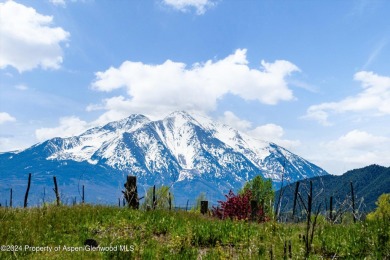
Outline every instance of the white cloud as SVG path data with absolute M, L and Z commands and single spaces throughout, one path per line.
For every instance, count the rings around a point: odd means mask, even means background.
M 58 127 L 50 128 L 41 128 L 36 130 L 35 133 L 36 138 L 40 141 L 41 141 L 56 137 L 68 137 L 81 134 L 83 132 L 88 129 L 92 127 L 92 124 L 88 124 L 88 123 L 74 116 L 69 116 L 71 117 L 66 117 L 60 118 L 60 124 Z
M 105 71 L 96 73 L 96 79 L 91 88 L 100 91 L 110 92 L 116 89 L 125 88 L 130 97 L 115 97 L 104 101 L 102 105 L 89 107 L 99 107 L 108 110 L 111 114 L 127 112 L 126 114 L 134 113 L 166 115 L 172 111 L 181 110 L 207 112 L 215 110 L 219 99 L 229 93 L 236 95 L 246 100 L 256 100 L 262 103 L 273 105 L 279 102 L 293 99 L 293 93 L 288 87 L 285 78 L 293 72 L 299 70 L 294 64 L 283 60 L 278 60 L 273 63 L 261 62 L 261 68 L 253 69 L 248 66 L 245 49 L 239 49 L 224 59 L 213 61 L 209 60 L 204 63 L 197 63 L 188 69 L 185 63 L 174 62 L 170 60 L 158 65 L 145 64 L 140 62 L 126 61 L 118 68 L 112 67 Z M 119 99 L 121 105 L 111 104 Z
M 378 136 L 373 135 L 364 131 L 358 130 L 355 129 L 342 136 L 335 141 L 331 141 L 327 143 L 327 146 L 331 148 L 338 148 L 349 149 L 364 150 L 372 148 L 390 141 L 390 139 L 386 137 Z
M 66 41 L 71 35 L 60 27 L 52 27 L 53 17 L 40 14 L 34 9 L 12 1 L 8 1 L 4 3 L 0 3 L 0 12 L 1 16 L 0 31 L 0 43 L 1 47 L 0 64 L 0 68 L 4 68 L 8 66 L 12 66 L 21 72 L 33 69 L 37 67 L 41 67 L 45 69 L 58 69 L 63 59 L 62 49 L 60 43 Z
M 369 112 L 371 116 L 373 115 L 377 116 L 390 115 L 390 77 L 380 76 L 372 72 L 361 71 L 354 75 L 354 79 L 361 82 L 362 84 L 363 91 L 354 96 L 348 97 L 338 102 L 331 102 L 314 105 L 309 107 L 306 114 L 303 118 L 313 119 L 324 125 L 329 125 L 331 124 L 328 119 L 330 113 L 340 113 L 351 112 L 360 113 Z
M 14 138 L 16 137 L 11 135 L 7 136 L 4 136 L 0 135 L 0 152 L 6 152 L 20 150 L 25 149 L 29 146 L 31 145 L 31 137 L 29 141 L 23 140 L 22 140 L 19 138 Z
M 291 140 L 283 139 L 283 138 L 285 134 L 284 129 L 280 126 L 275 124 L 269 123 L 271 124 L 266 124 L 261 126 L 257 126 L 257 127 L 247 132 L 250 135 L 256 138 L 262 139 L 268 141 L 273 142 L 279 145 L 288 149 L 299 146 L 301 141 L 297 140 Z
M 163 0 L 163 3 L 171 7 L 182 12 L 187 12 L 193 8 L 194 10 L 195 8 L 197 15 L 201 15 L 205 13 L 207 9 L 215 5 L 215 1 L 209 0 Z
M 3 123 L 16 121 L 16 119 L 12 116 L 9 114 L 5 112 L 0 112 L 0 124 L 4 124 Z
M 135 112 L 130 111 L 135 111 L 142 110 L 142 107 L 134 107 L 131 101 L 122 96 L 118 96 L 103 100 L 103 104 L 97 105 L 92 104 L 87 107 L 87 111 L 94 111 L 103 109 L 108 111 L 104 113 L 96 120 L 92 123 L 96 125 L 101 125 L 117 120 L 124 118 Z M 150 116 L 156 116 L 160 115 L 160 110 L 156 110 L 155 113 L 150 112 L 146 115 Z M 148 107 L 149 111 L 151 109 Z
M 66 5 L 66 1 L 64 0 L 48 0 L 53 4 L 58 6 L 65 7 Z
M 390 156 L 390 151 L 388 147 L 390 147 L 390 138 L 383 136 L 374 135 L 365 131 L 355 129 L 338 138 L 338 139 L 323 143 L 319 146 L 323 149 L 319 154 L 322 158 L 318 158 L 326 168 L 332 170 L 331 173 L 340 174 L 347 170 L 366 166 L 372 164 L 388 165 L 388 159 Z M 343 165 L 345 169 L 339 169 Z
M 265 140 L 277 140 L 284 136 L 284 131 L 282 127 L 278 125 L 274 124 L 267 124 L 265 125 L 259 126 L 254 129 L 250 130 L 249 132 L 252 136 L 256 136 L 260 137 Z
M 263 140 L 275 143 L 289 149 L 293 147 L 296 147 L 300 145 L 300 141 L 296 140 L 291 140 L 283 139 L 285 134 L 284 129 L 280 126 L 272 123 L 259 126 L 253 128 L 252 123 L 246 120 L 243 120 L 236 116 L 233 112 L 229 111 L 225 111 L 223 117 L 218 118 L 219 121 L 228 125 L 242 132 L 247 134 L 252 137 Z
M 252 123 L 246 120 L 243 120 L 236 116 L 233 112 L 229 111 L 225 111 L 223 117 L 218 118 L 219 121 L 240 131 L 248 131 L 249 127 L 250 129 L 252 125 Z

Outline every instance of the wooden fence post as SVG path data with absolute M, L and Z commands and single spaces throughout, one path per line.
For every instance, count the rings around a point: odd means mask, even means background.
M 292 218 L 294 219 L 296 207 L 297 197 L 298 195 L 300 182 L 298 182 L 300 181 L 296 182 L 296 185 L 294 195 L 293 210 L 292 214 Z
M 351 190 L 352 206 L 353 222 L 356 223 L 356 217 L 355 213 L 356 215 L 355 208 L 355 201 L 354 190 L 352 180 L 350 183 Z
M 172 206 L 171 193 L 169 192 L 168 202 L 169 204 L 169 210 L 171 210 Z
M 311 246 L 309 242 L 309 235 L 311 219 L 312 205 L 312 181 L 310 181 L 309 193 L 308 196 L 307 219 L 306 236 L 306 245 L 305 243 L 306 249 L 306 257 L 308 257 L 310 252 Z
M 155 188 L 155 184 L 153 187 L 152 202 L 152 209 L 154 210 L 156 207 L 156 199 Z
M 24 203 L 24 208 L 26 208 L 27 207 L 28 197 L 29 192 L 31 183 L 31 173 L 29 173 L 28 182 L 27 189 L 25 194 Z
M 126 183 L 124 184 L 125 190 L 121 192 L 124 194 L 124 199 L 127 201 L 128 205 L 129 208 L 138 209 L 139 209 L 139 201 L 137 189 L 137 181 L 136 176 L 133 176 L 129 175 L 128 174 Z
M 10 192 L 10 208 L 12 208 L 13 204 L 12 206 L 13 202 L 13 191 L 11 187 Z
M 83 184 L 82 189 L 82 204 L 84 204 L 85 200 L 85 188 Z
M 251 200 L 250 204 L 251 206 L 251 219 L 252 221 L 256 220 L 258 213 L 259 210 L 258 203 L 256 200 Z
M 207 214 L 208 208 L 208 201 L 201 201 L 201 214 Z
M 54 187 L 53 191 L 54 190 L 56 197 L 57 206 L 61 205 L 60 204 L 60 198 L 58 190 L 57 179 L 56 181 L 56 176 L 53 176 Z

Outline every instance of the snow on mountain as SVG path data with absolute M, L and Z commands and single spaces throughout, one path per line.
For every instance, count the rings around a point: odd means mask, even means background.
M 119 194 L 125 175 L 130 174 L 136 175 L 144 190 L 154 184 L 171 186 L 175 193 L 176 200 L 180 202 L 195 198 L 200 192 L 206 192 L 211 200 L 221 199 L 230 189 L 237 190 L 247 181 L 260 174 L 266 178 L 271 178 L 275 184 L 283 180 L 294 181 L 304 178 L 328 174 L 324 170 L 281 147 L 273 143 L 251 137 L 228 126 L 214 121 L 204 116 L 196 115 L 191 115 L 183 111 L 176 111 L 161 120 L 153 121 L 142 115 L 135 114 L 121 120 L 113 122 L 101 127 L 95 127 L 78 136 L 66 138 L 54 138 L 15 154 L 7 153 L 0 155 L 0 166 L 5 167 L 5 171 L 15 172 L 13 176 L 17 177 L 16 170 L 27 170 L 35 171 L 46 176 L 55 171 L 64 173 L 61 177 L 69 180 L 66 185 L 70 186 L 70 175 L 64 171 L 70 167 L 75 171 L 87 172 L 90 183 L 94 182 L 103 185 L 110 183 L 116 191 L 115 196 Z M 99 195 L 99 188 L 93 192 Z M 118 199 L 112 195 L 109 200 Z M 4 178 L 9 181 L 13 178 Z M 53 168 L 48 170 L 48 165 Z

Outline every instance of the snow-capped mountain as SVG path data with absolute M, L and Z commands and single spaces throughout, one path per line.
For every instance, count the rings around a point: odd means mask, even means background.
M 280 182 L 283 176 L 284 180 L 293 181 L 305 178 L 328 174 L 326 171 L 281 147 L 276 144 L 253 138 L 223 124 L 213 121 L 206 117 L 179 111 L 171 114 L 161 120 L 153 121 L 142 115 L 136 114 L 100 127 L 93 128 L 80 135 L 67 138 L 54 138 L 16 153 L 5 153 L 0 155 L 0 165 L 2 170 L 0 174 L 0 193 L 8 188 L 26 180 L 20 178 L 28 172 L 32 172 L 39 187 L 49 186 L 51 176 L 56 175 L 59 180 L 63 180 L 63 193 L 74 193 L 80 189 L 80 183 L 90 186 L 94 198 L 89 198 L 90 201 L 117 201 L 127 174 L 138 176 L 139 189 L 141 193 L 154 184 L 159 185 L 169 185 L 174 192 L 177 203 L 182 203 L 188 199 L 193 200 L 201 192 L 205 192 L 211 201 L 215 201 L 222 198 L 230 189 L 237 190 L 247 181 L 260 174 L 266 178 L 271 178 L 275 184 Z

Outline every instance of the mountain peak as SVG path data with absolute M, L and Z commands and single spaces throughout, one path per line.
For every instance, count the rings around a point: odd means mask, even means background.
M 175 111 L 169 114 L 166 118 L 181 118 L 189 120 L 194 120 L 194 119 L 188 112 L 183 110 L 178 110 L 180 111 Z
M 296 155 L 274 144 L 252 138 L 228 126 L 215 122 L 211 119 L 204 116 L 193 116 L 185 111 L 175 111 L 162 120 L 153 121 L 142 115 L 138 114 L 91 129 L 79 136 L 52 139 L 32 147 L 21 153 L 13 155 L 12 161 L 7 155 L 0 156 L 0 165 L 9 165 L 4 171 L 20 172 L 30 168 L 37 172 L 46 172 L 47 165 L 58 170 L 65 172 L 65 164 L 81 166 L 70 171 L 77 172 L 92 171 L 91 180 L 98 182 L 110 177 L 115 179 L 115 188 L 122 179 L 124 173 L 130 173 L 138 177 L 139 182 L 147 186 L 158 185 L 171 185 L 178 193 L 195 198 L 202 191 L 214 194 L 216 200 L 222 198 L 224 193 L 241 188 L 244 183 L 258 175 L 271 179 L 276 183 L 281 181 L 282 171 L 286 180 L 294 181 L 304 178 L 327 174 L 324 170 Z M 106 172 L 107 176 L 103 175 L 93 176 L 93 172 Z M 112 171 L 119 172 L 118 176 L 109 176 Z M 67 178 L 65 173 L 61 178 Z
M 175 127 L 180 127 L 184 125 L 191 124 L 196 125 L 200 125 L 200 123 L 191 115 L 188 112 L 184 111 L 176 111 L 171 113 L 163 119 L 163 121 L 168 122 L 169 122 L 169 124 Z
M 122 129 L 126 130 L 130 130 L 133 128 L 143 124 L 146 123 L 150 122 L 150 119 L 143 115 L 139 114 L 133 114 L 121 120 L 111 122 L 102 127 L 104 128 L 102 129 L 113 130 Z

